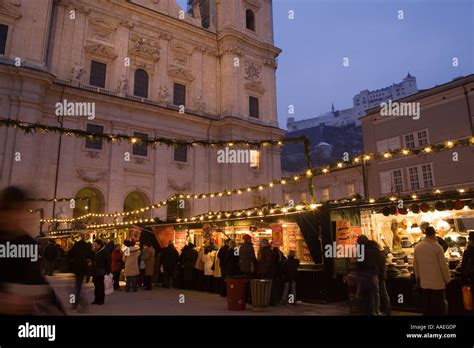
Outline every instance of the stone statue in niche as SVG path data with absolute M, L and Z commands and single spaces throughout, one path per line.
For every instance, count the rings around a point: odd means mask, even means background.
M 202 20 L 201 12 L 200 7 L 199 1 L 198 1 L 193 5 L 192 9 L 193 17 L 197 19 Z
M 72 81 L 80 82 L 85 71 L 82 66 L 78 63 L 76 62 L 72 68 L 70 77 Z
M 205 102 L 203 97 L 202 96 L 198 96 L 195 101 L 195 110 L 199 112 L 200 111 L 204 110 L 205 106 Z
M 169 100 L 170 96 L 170 94 L 167 87 L 165 86 L 160 86 L 158 93 L 158 100 L 162 102 L 166 102 Z
M 122 75 L 120 80 L 119 87 L 119 93 L 123 94 L 127 94 L 128 88 L 128 80 L 125 75 Z

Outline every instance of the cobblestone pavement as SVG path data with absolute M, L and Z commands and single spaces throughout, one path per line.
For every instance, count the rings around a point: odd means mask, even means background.
M 189 290 L 171 289 L 165 289 L 161 287 L 155 287 L 150 292 L 140 289 L 136 292 L 115 291 L 111 295 L 106 295 L 105 304 L 100 306 L 90 305 L 82 311 L 80 306 L 78 310 L 73 310 L 69 302 L 70 296 L 73 292 L 73 274 L 58 273 L 51 277 L 47 277 L 63 304 L 68 315 L 298 315 L 319 316 L 323 315 L 332 316 L 349 315 L 349 309 L 345 301 L 327 304 L 316 304 L 299 302 L 295 305 L 283 305 L 267 308 L 261 311 L 253 311 L 248 304 L 246 311 L 228 311 L 227 306 L 227 299 L 215 294 Z M 93 283 L 83 284 L 83 292 L 87 297 L 87 304 L 93 301 Z M 413 315 L 413 313 L 397 312 L 393 315 Z

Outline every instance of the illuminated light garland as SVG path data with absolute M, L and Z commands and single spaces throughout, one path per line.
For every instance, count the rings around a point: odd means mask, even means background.
M 140 138 L 123 134 L 117 134 L 97 133 L 76 129 L 64 128 L 57 126 L 46 125 L 38 123 L 31 123 L 19 120 L 0 118 L 0 126 L 18 129 L 26 134 L 34 134 L 40 131 L 44 133 L 57 133 L 69 136 L 75 136 L 95 141 L 104 141 L 108 142 L 125 141 L 134 144 L 145 143 L 151 146 L 161 145 L 174 146 L 185 146 L 189 147 L 196 146 L 218 146 L 223 147 L 244 146 L 257 148 L 270 145 L 281 146 L 290 143 L 305 143 L 309 140 L 304 136 L 294 138 L 272 139 L 268 139 L 256 141 L 242 140 L 235 140 L 227 141 L 221 140 L 217 141 L 201 140 L 196 140 L 188 141 L 161 137 L 151 138 Z
M 460 147 L 474 145 L 474 137 L 458 140 L 449 140 L 437 145 L 430 145 L 426 146 L 422 149 L 399 149 L 377 154 L 360 154 L 353 158 L 353 162 L 358 163 L 362 157 L 366 161 L 374 159 L 385 160 L 397 155 L 422 155 L 445 149 L 451 149 L 455 147 Z M 253 186 L 245 188 L 241 188 L 230 191 L 216 193 L 196 194 L 195 195 L 187 194 L 185 197 L 199 199 L 208 197 L 213 198 L 217 196 L 222 197 L 225 195 L 240 194 L 245 191 L 250 192 L 253 190 L 262 190 L 269 187 L 272 188 L 276 185 L 286 185 L 292 178 L 285 178 L 273 181 L 272 183 Z M 136 215 L 142 212 L 140 209 L 135 211 L 116 213 L 105 214 L 95 213 L 90 213 L 77 218 L 63 219 L 53 219 L 41 220 L 41 222 L 72 222 L 90 217 L 116 217 Z M 345 163 L 339 162 L 334 165 L 326 166 L 319 168 L 308 169 L 305 174 L 311 179 L 315 176 L 329 173 L 334 170 L 343 168 Z M 154 209 L 166 206 L 169 202 L 178 198 L 185 198 L 182 194 L 175 195 L 160 204 L 155 204 L 144 208 L 147 210 Z M 298 181 L 302 175 L 296 175 L 292 177 L 294 181 Z M 235 141 L 227 144 L 234 145 Z M 442 192 L 438 190 L 434 193 Z M 299 138 L 290 138 L 294 140 Z
M 392 196 L 381 197 L 376 199 L 372 197 L 365 199 L 357 195 L 355 197 L 343 198 L 338 200 L 322 202 L 322 204 L 328 205 L 349 206 L 353 206 L 353 202 L 357 201 L 357 205 L 370 204 L 397 204 L 396 200 L 409 201 L 420 201 L 432 199 L 453 199 L 474 198 L 474 188 L 469 189 L 464 187 L 448 192 L 443 192 L 442 197 L 439 188 L 431 192 L 424 192 L 421 194 L 413 193 L 398 197 Z

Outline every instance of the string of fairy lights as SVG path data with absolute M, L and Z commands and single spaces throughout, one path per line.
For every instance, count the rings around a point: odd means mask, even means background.
M 363 160 L 366 163 L 373 160 L 386 160 L 391 159 L 397 156 L 403 156 L 424 155 L 445 150 L 454 148 L 474 145 L 474 136 L 468 139 L 450 140 L 434 145 L 427 145 L 419 149 L 399 149 L 373 154 L 360 154 L 354 157 L 351 161 L 339 162 L 317 168 L 308 169 L 304 174 L 298 174 L 291 177 L 275 180 L 270 183 L 212 193 L 188 194 L 176 194 L 164 201 L 131 211 L 111 213 L 89 213 L 75 218 L 63 219 L 45 219 L 41 222 L 50 222 L 68 223 L 82 220 L 93 217 L 111 217 L 115 218 L 132 216 L 140 214 L 152 209 L 157 209 L 167 205 L 171 202 L 180 199 L 203 199 L 225 197 L 242 194 L 247 192 L 260 191 L 273 188 L 277 185 L 285 185 L 292 182 L 296 182 L 305 177 L 312 179 L 315 176 L 327 174 L 354 165 L 360 165 Z M 369 203 L 374 198 L 370 198 L 368 202 Z M 459 188 L 459 190 L 465 190 L 465 188 Z M 390 198 L 382 199 L 389 200 Z
M 268 204 L 264 206 L 230 211 L 209 212 L 206 214 L 202 214 L 187 218 L 177 218 L 175 222 L 191 223 L 196 222 L 225 220 L 234 218 L 258 218 L 293 213 L 309 211 L 317 209 L 322 204 L 311 203 L 313 204 L 301 204 L 280 206 L 276 204 Z M 114 223 L 92 224 L 87 226 L 88 229 L 96 229 L 127 226 L 153 222 L 155 219 L 136 219 L 138 220 Z
M 401 199 L 407 203 L 409 202 L 414 203 L 428 199 L 433 198 L 433 194 L 438 196 L 436 199 L 472 199 L 474 196 L 472 190 L 467 188 L 459 188 L 455 190 L 443 192 L 438 189 L 432 192 L 426 192 L 420 195 L 415 194 L 396 197 L 392 196 L 382 197 L 377 199 L 373 198 L 363 198 L 357 195 L 347 198 L 316 203 L 308 203 L 288 204 L 284 206 L 280 206 L 276 204 L 268 204 L 264 206 L 230 211 L 210 211 L 207 213 L 185 218 L 177 218 L 173 223 L 182 223 L 187 224 L 236 219 L 241 219 L 260 218 L 313 211 L 320 207 L 325 206 L 350 207 L 354 205 L 359 206 L 375 206 L 378 204 L 389 204 L 395 207 Z M 93 224 L 87 225 L 87 229 L 119 228 L 146 223 L 153 223 L 155 219 L 134 219 L 136 220 L 122 222 Z M 463 204 L 471 209 L 474 209 L 474 200 Z
M 182 199 L 201 199 L 225 197 L 258 191 L 262 191 L 266 189 L 272 188 L 278 185 L 285 185 L 289 183 L 298 181 L 306 177 L 309 177 L 313 175 L 312 171 L 308 170 L 305 174 L 294 175 L 290 177 L 274 180 L 267 184 L 262 184 L 241 188 L 212 193 L 190 194 L 176 194 L 164 201 L 157 203 L 131 211 L 111 213 L 90 213 L 74 218 L 69 218 L 63 219 L 59 218 L 49 219 L 44 219 L 40 222 L 55 223 L 69 223 L 95 217 L 113 217 L 111 218 L 125 217 L 137 215 L 153 209 L 157 209 L 166 206 L 172 202 Z

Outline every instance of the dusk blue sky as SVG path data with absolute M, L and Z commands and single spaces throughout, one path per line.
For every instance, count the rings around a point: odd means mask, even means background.
M 330 110 L 332 101 L 338 110 L 352 106 L 352 97 L 361 90 L 367 89 L 372 90 L 384 87 L 401 81 L 408 71 L 417 78 L 418 89 L 424 89 L 450 81 L 456 77 L 474 73 L 474 0 L 273 0 L 273 6 L 275 45 L 284 50 L 278 59 L 277 81 L 278 111 L 280 127 L 285 128 L 288 115 L 288 105 L 292 104 L 296 107 L 294 116 L 297 120 L 316 116 Z M 452 67 L 452 57 L 459 57 L 459 68 Z M 288 10 L 294 10 L 295 20 L 288 19 Z M 404 10 L 404 20 L 398 20 L 398 10 Z M 343 67 L 343 57 L 349 57 L 349 67 Z

